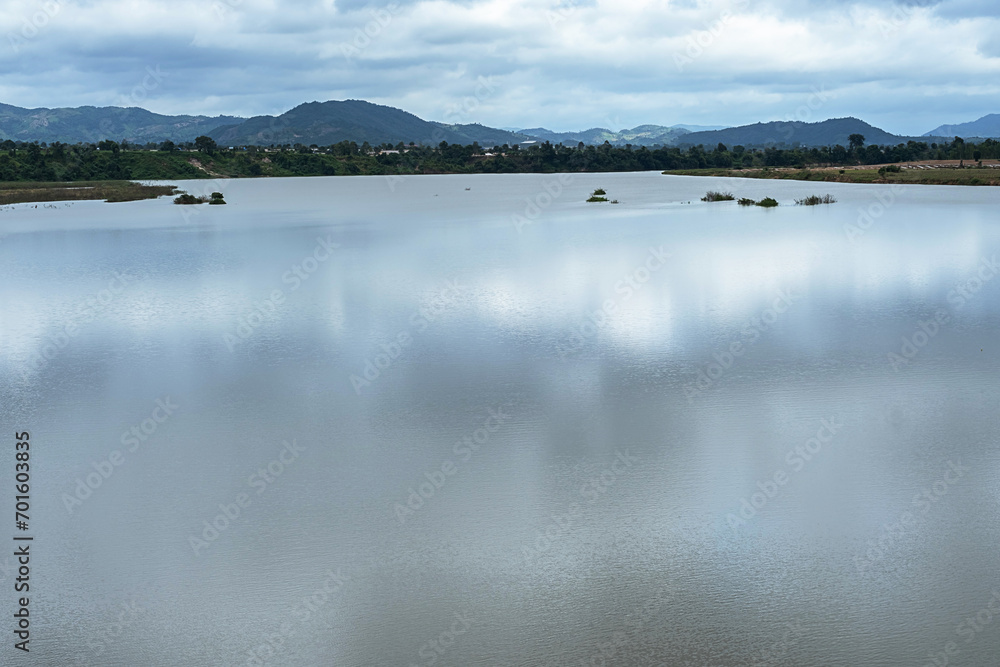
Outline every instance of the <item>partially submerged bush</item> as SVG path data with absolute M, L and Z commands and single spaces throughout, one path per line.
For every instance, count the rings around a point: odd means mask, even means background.
M 710 191 L 700 200 L 707 202 L 727 201 L 731 201 L 735 199 L 732 193 L 726 192 Z
M 745 198 L 740 198 L 737 203 L 742 206 L 775 207 L 779 205 L 777 201 L 772 198 L 768 197 L 758 201 L 754 201 L 753 199 Z
M 174 193 L 179 195 L 174 200 L 174 204 L 187 205 L 192 205 L 208 203 L 218 205 L 226 204 L 222 193 L 218 192 L 211 193 L 211 198 L 204 196 L 196 196 L 179 190 Z
M 187 193 L 182 193 L 174 199 L 174 204 L 188 205 L 201 204 L 209 201 L 208 197 L 200 196 L 197 197 Z
M 606 191 L 602 188 L 598 188 L 591 194 L 594 196 L 607 195 Z
M 585 201 L 589 202 L 607 202 L 608 200 L 606 197 L 594 195 L 592 196 Z
M 831 204 L 836 202 L 836 199 L 831 195 L 828 194 L 822 197 L 814 195 L 801 199 L 795 200 L 797 205 L 801 205 L 810 206 L 822 204 Z

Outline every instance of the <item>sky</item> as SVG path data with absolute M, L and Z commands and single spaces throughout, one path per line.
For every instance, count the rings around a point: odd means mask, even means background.
M 358 99 L 401 108 L 427 120 L 516 128 L 545 127 L 559 132 L 601 127 L 617 130 L 643 124 L 739 125 L 776 120 L 816 121 L 852 115 L 896 134 L 920 135 L 940 125 L 970 121 L 1000 110 L 1000 3 L 995 0 L 703 0 L 326 0 L 0 0 L 0 102 L 22 107 L 139 106 L 159 113 L 246 116 L 280 113 L 303 102 Z

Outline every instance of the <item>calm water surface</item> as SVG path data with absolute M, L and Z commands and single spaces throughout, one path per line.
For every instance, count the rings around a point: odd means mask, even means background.
M 192 192 L 224 190 L 228 207 L 180 208 L 166 200 L 8 208 L 0 212 L 0 418 L 9 445 L 14 430 L 32 433 L 32 653 L 27 665 L 693 665 L 927 665 L 953 642 L 950 665 L 1000 665 L 1000 620 L 987 610 L 1000 583 L 1000 380 L 997 190 L 698 179 L 642 174 L 314 178 L 182 184 Z M 698 201 L 709 188 L 783 203 L 774 211 Z M 840 200 L 832 206 L 794 207 L 794 198 L 830 192 Z M 597 186 L 622 204 L 583 204 Z M 3 457 L 1 479 L 13 479 L 12 457 Z

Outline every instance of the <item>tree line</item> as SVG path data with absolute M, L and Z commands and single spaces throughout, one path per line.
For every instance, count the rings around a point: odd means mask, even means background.
M 153 179 L 190 179 L 222 176 L 229 177 L 461 173 L 511 173 L 596 172 L 704 169 L 710 168 L 745 169 L 749 168 L 865 165 L 939 159 L 962 160 L 970 163 L 1000 158 L 1000 142 L 990 139 L 975 144 L 958 138 L 946 143 L 909 142 L 892 146 L 865 145 L 862 135 L 852 135 L 848 146 L 808 147 L 783 146 L 755 147 L 734 146 L 646 147 L 579 144 L 571 147 L 547 142 L 527 146 L 507 145 L 488 147 L 442 143 L 435 146 L 399 143 L 374 145 L 345 141 L 325 146 L 296 144 L 288 145 L 225 147 L 206 136 L 187 143 L 136 144 L 111 141 L 72 144 L 0 141 L 0 181 L 53 181 Z

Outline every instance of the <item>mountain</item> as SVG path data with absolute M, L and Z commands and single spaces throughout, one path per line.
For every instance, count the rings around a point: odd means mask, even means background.
M 277 116 L 257 116 L 233 125 L 218 127 L 207 134 L 221 145 L 317 144 L 326 145 L 347 141 L 376 145 L 384 143 L 410 143 L 437 144 L 441 142 L 471 144 L 470 136 L 486 136 L 486 130 L 501 133 L 505 131 L 477 126 L 451 126 L 425 121 L 410 113 L 395 108 L 356 100 L 305 103 Z M 483 128 L 482 134 L 471 128 Z
M 781 145 L 824 146 L 837 145 L 848 146 L 850 134 L 862 134 L 867 145 L 895 145 L 912 140 L 924 141 L 924 138 L 896 136 L 855 118 L 847 117 L 812 123 L 793 121 L 781 121 L 756 124 L 714 131 L 696 132 L 685 135 L 678 141 L 678 145 L 699 145 L 713 146 L 722 143 L 728 145 L 758 146 Z
M 593 128 L 579 132 L 554 132 L 544 128 L 521 129 L 520 133 L 527 135 L 538 140 L 567 145 L 575 145 L 581 142 L 588 144 L 602 144 L 606 141 L 613 145 L 622 145 L 630 144 L 639 146 L 666 145 L 673 145 L 679 137 L 685 135 L 690 131 L 680 126 L 667 127 L 656 125 L 642 125 L 634 128 L 616 132 L 603 128 Z
M 974 137 L 1000 137 L 1000 114 L 988 115 L 972 123 L 944 125 L 921 137 L 896 136 L 855 118 L 842 118 L 813 123 L 782 121 L 719 129 L 694 125 L 643 125 L 615 132 L 605 128 L 593 128 L 579 132 L 554 132 L 542 127 L 516 130 L 492 128 L 478 124 L 448 124 L 426 121 L 401 109 L 355 100 L 304 103 L 278 116 L 259 116 L 247 119 L 231 116 L 164 116 L 140 108 L 96 107 L 26 109 L 0 103 L 0 140 L 77 143 L 125 139 L 133 143 L 188 142 L 206 134 L 222 145 L 316 144 L 325 146 L 345 140 L 376 145 L 385 143 L 468 144 L 475 142 L 484 147 L 548 141 L 573 146 L 579 143 L 645 146 L 740 145 L 749 147 L 791 145 L 813 146 L 848 145 L 850 134 L 863 134 L 867 144 L 893 145 L 912 140 L 949 140 L 955 136 Z
M 923 136 L 948 137 L 952 138 L 956 136 L 964 138 L 1000 138 L 1000 114 L 989 114 L 975 121 L 953 125 L 942 125 Z
M 683 129 L 690 132 L 709 131 L 726 129 L 730 126 L 706 126 L 698 125 L 676 124 L 670 127 L 677 129 Z
M 106 139 L 119 141 L 123 139 L 138 143 L 170 141 L 179 142 L 190 141 L 218 126 L 238 122 L 243 119 L 230 116 L 209 117 L 205 116 L 170 116 L 153 113 L 140 108 L 100 107 L 87 106 L 76 108 L 49 108 L 26 109 L 0 103 L 0 140 L 12 140 L 73 143 L 82 142 L 96 143 Z
M 459 142 L 467 145 L 475 142 L 485 147 L 519 144 L 535 138 L 519 132 L 488 127 L 480 124 L 449 125 L 438 123 L 431 123 L 465 138 Z

